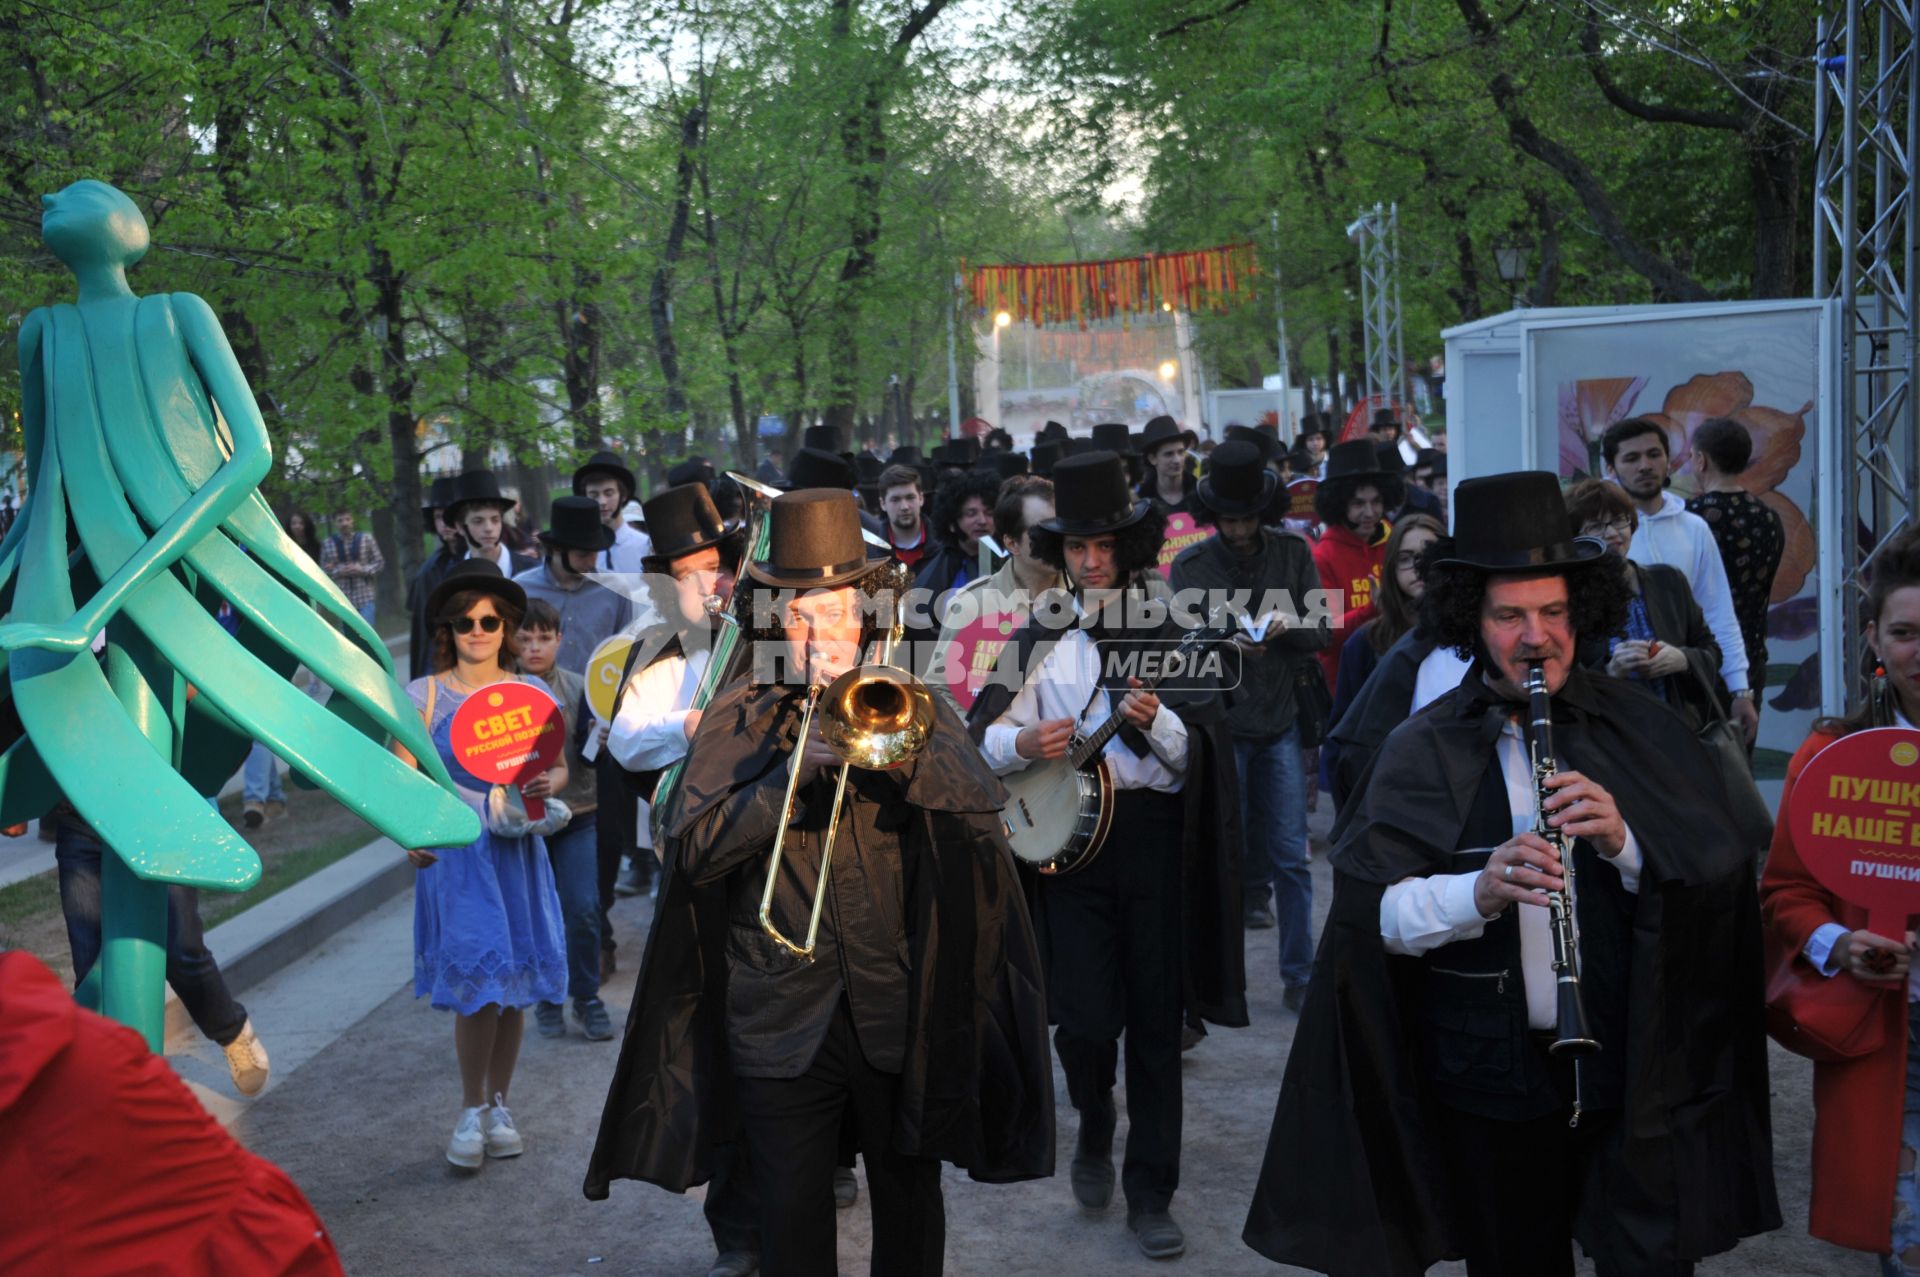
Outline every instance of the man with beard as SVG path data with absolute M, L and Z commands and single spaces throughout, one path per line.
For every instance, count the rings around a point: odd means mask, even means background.
M 1111 832 L 1092 860 L 1075 872 L 1039 878 L 1038 921 L 1047 943 L 1050 1004 L 1058 1024 L 1055 1043 L 1080 1122 L 1071 1178 L 1074 1197 L 1085 1209 L 1104 1209 L 1113 1197 L 1116 1070 L 1124 1032 L 1128 1125 L 1123 1182 L 1129 1226 L 1148 1258 L 1173 1258 L 1184 1251 L 1184 1234 L 1169 1212 L 1179 1177 L 1182 1112 L 1180 1053 L 1185 1008 L 1223 1027 L 1247 1024 L 1241 919 L 1239 806 L 1223 705 L 1211 679 L 1187 677 L 1185 688 L 1154 693 L 1118 671 L 1127 655 L 1168 646 L 1180 630 L 1152 594 L 1165 520 L 1130 490 L 1124 459 L 1102 449 L 1063 459 L 1054 469 L 1056 514 L 1027 530 L 1034 556 L 1066 573 L 1072 605 L 1039 609 L 1009 643 L 969 714 L 970 727 L 993 771 L 1001 775 L 1064 758 L 1075 731 L 1090 735 L 1116 711 L 1125 721 L 1099 756 L 1113 783 Z
M 1576 643 L 1620 628 L 1628 597 L 1619 562 L 1594 541 L 1569 539 L 1565 504 L 1553 475 L 1528 471 L 1463 481 L 1456 538 L 1432 548 L 1422 614 L 1436 641 L 1475 657 L 1461 685 L 1391 733 L 1334 831 L 1335 894 L 1244 1237 L 1268 1258 L 1332 1274 L 1419 1274 L 1439 1259 L 1465 1257 L 1471 1277 L 1571 1277 L 1576 1238 L 1602 1277 L 1691 1273 L 1694 1262 L 1780 1223 L 1772 1180 L 1759 935 L 1752 853 L 1737 835 L 1713 761 L 1673 713 L 1639 688 L 1577 667 Z M 1546 892 L 1570 896 L 1586 1031 L 1574 1035 L 1560 1015 Z M 1545 676 L 1556 773 L 1538 779 L 1528 750 L 1544 747 L 1523 690 L 1532 668 Z M 1598 1042 L 1598 1053 L 1553 1054 L 1551 1044 L 1578 1035 Z M 1568 856 L 1537 831 L 1543 817 Z
M 873 634 L 868 619 L 891 617 L 895 567 L 867 556 L 852 492 L 807 488 L 776 497 L 769 510 L 769 557 L 746 565 L 755 587 L 752 667 L 708 706 L 694 734 L 669 835 L 667 878 L 584 1191 L 602 1199 L 612 1177 L 645 1178 L 677 1192 L 712 1177 L 737 1120 L 756 1174 L 761 1265 L 768 1277 L 837 1273 L 833 1179 L 843 1112 L 853 1115 L 874 1210 L 873 1271 L 892 1274 L 939 1274 L 944 1258 L 943 1160 L 993 1183 L 1051 1174 L 1053 1103 L 1037 949 L 997 814 L 1006 798 L 949 708 L 931 700 L 933 721 L 920 752 L 890 771 L 854 769 L 837 804 L 838 757 L 825 745 L 823 713 L 799 732 L 808 693 L 859 662 Z M 815 947 L 801 953 L 816 890 L 826 891 Z M 836 804 L 840 807 L 829 872 L 822 843 Z M 772 873 L 769 924 L 758 915 Z
M 1701 517 L 1688 511 L 1682 499 L 1666 490 L 1671 484 L 1668 434 L 1659 422 L 1646 418 L 1631 418 L 1611 424 L 1602 436 L 1602 452 L 1609 473 L 1634 502 L 1640 518 L 1627 554 L 1636 564 L 1674 566 L 1684 575 L 1721 651 L 1720 674 L 1732 697 L 1730 714 L 1741 726 L 1750 745 L 1759 724 L 1745 646 L 1723 562 L 1711 529 Z
M 1217 448 L 1195 494 L 1215 522 L 1218 534 L 1181 552 L 1171 565 L 1171 583 L 1177 595 L 1192 590 L 1221 598 L 1234 594 L 1249 595 L 1249 628 L 1233 637 L 1243 664 L 1228 715 L 1246 833 L 1244 925 L 1253 928 L 1279 927 L 1279 967 L 1286 1009 L 1297 1012 L 1303 1004 L 1313 965 L 1312 898 L 1306 807 L 1307 785 L 1296 718 L 1295 669 L 1303 661 L 1315 677 L 1319 675 L 1312 654 L 1327 643 L 1326 611 L 1313 611 L 1314 621 L 1302 619 L 1320 582 L 1305 538 L 1261 527 L 1261 514 L 1278 485 L 1255 444 L 1233 440 Z

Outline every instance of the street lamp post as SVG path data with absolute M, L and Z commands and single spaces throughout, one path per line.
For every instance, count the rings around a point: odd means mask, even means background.
M 1522 232 L 1514 232 L 1494 237 L 1492 243 L 1498 275 L 1511 291 L 1513 309 L 1524 309 L 1528 304 L 1527 289 L 1522 285 L 1528 274 L 1530 253 L 1533 246 L 1531 239 Z

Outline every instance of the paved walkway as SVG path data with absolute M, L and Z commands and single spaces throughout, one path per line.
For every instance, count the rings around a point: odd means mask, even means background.
M 578 1191 L 618 1046 L 528 1036 L 511 1100 L 528 1152 L 467 1177 L 450 1169 L 441 1156 L 459 1101 L 449 1018 L 410 997 L 411 893 L 342 931 L 320 950 L 242 994 L 275 1061 L 271 1086 L 253 1102 L 234 1099 L 218 1051 L 190 1037 L 169 1044 L 182 1074 L 247 1145 L 285 1166 L 325 1218 L 354 1277 L 460 1274 L 700 1277 L 713 1255 L 697 1200 L 623 1181 L 607 1203 L 589 1203 Z M 1137 1254 L 1118 1205 L 1099 1216 L 1077 1210 L 1064 1179 L 1076 1124 L 1057 1076 L 1060 1175 L 1048 1182 L 986 1187 L 947 1171 L 948 1274 L 972 1275 L 1267 1274 L 1282 1272 L 1238 1241 L 1296 1020 L 1280 1007 L 1274 932 L 1247 934 L 1252 1028 L 1215 1032 L 1185 1060 L 1184 1178 L 1173 1208 L 1189 1235 L 1189 1253 L 1175 1265 L 1156 1265 Z M 1703 1274 L 1872 1274 L 1873 1261 L 1809 1241 L 1804 1234 L 1810 1066 L 1775 1051 L 1776 1155 L 1788 1225 L 1700 1267 Z M 622 972 L 604 993 L 619 1025 L 630 996 L 649 907 L 645 900 L 625 900 L 615 910 Z M 865 1192 L 857 1206 L 839 1216 L 841 1272 L 865 1274 L 870 1233 Z M 1323 858 L 1313 869 L 1322 913 L 1329 885 Z

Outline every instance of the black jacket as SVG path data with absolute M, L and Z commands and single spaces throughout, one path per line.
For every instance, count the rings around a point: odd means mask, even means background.
M 903 1152 L 952 1162 L 980 1181 L 1009 1181 L 1051 1175 L 1054 1149 L 1052 1077 L 1039 953 L 996 812 L 1005 797 L 950 709 L 943 707 L 923 755 L 904 769 L 901 839 L 909 949 L 908 1025 L 893 1141 Z M 582 1191 L 603 1200 L 615 1178 L 642 1179 L 679 1192 L 710 1179 L 716 1168 L 715 1146 L 729 1139 L 738 1125 L 727 1042 L 729 898 L 724 884 L 694 885 L 683 870 L 684 836 L 735 791 L 781 768 L 787 756 L 768 721 L 784 697 L 741 679 L 716 696 L 696 731 L 682 784 L 683 808 L 665 843 L 662 884 L 621 1050 Z
M 1249 594 L 1248 611 L 1257 611 L 1268 594 L 1285 595 L 1286 605 L 1297 613 L 1307 608 L 1310 594 L 1321 586 L 1308 541 L 1296 533 L 1262 528 L 1260 551 L 1242 560 L 1216 534 L 1180 552 L 1170 567 L 1170 583 L 1175 592 L 1191 589 Z M 1266 740 L 1285 733 L 1296 720 L 1295 669 L 1303 660 L 1312 663 L 1316 678 L 1320 669 L 1310 656 L 1330 642 L 1330 627 L 1323 612 L 1320 623 L 1275 634 L 1255 651 L 1241 657 L 1238 685 L 1228 690 L 1228 721 L 1233 737 Z
M 1632 913 L 1625 1041 L 1604 1046 L 1623 1053 L 1624 1108 L 1576 1205 L 1575 1235 L 1603 1272 L 1670 1273 L 1781 1223 L 1772 1176 L 1760 937 L 1752 858 L 1733 831 L 1715 765 L 1671 711 L 1640 689 L 1575 668 L 1556 700 L 1555 746 L 1564 767 L 1584 772 L 1614 794 L 1645 859 Z M 1380 937 L 1379 908 L 1387 884 L 1448 869 L 1509 708 L 1495 703 L 1475 669 L 1463 683 L 1393 731 L 1334 832 L 1334 896 L 1244 1234 L 1247 1244 L 1276 1261 L 1333 1274 L 1416 1274 L 1463 1249 L 1432 1146 L 1435 1097 L 1413 1046 L 1422 1033 L 1421 959 L 1389 956 Z
M 409 650 L 410 680 L 417 680 L 430 672 L 430 628 L 424 613 L 425 601 L 435 588 L 465 556 L 450 554 L 444 544 L 439 544 L 409 582 L 406 600 L 411 616 L 410 645 Z
M 1669 565 L 1635 565 L 1652 632 L 1661 644 L 1682 649 L 1688 661 L 1688 670 L 1666 677 L 1667 701 L 1696 733 L 1705 723 L 1726 713 L 1727 699 L 1720 672 L 1722 653 L 1682 571 Z M 1591 656 L 1603 671 L 1607 662 L 1604 643 Z

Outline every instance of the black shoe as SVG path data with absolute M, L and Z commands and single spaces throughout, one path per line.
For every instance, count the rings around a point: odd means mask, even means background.
M 1075 1198 L 1082 1207 L 1095 1210 L 1103 1209 L 1110 1204 L 1115 1182 L 1115 1172 L 1112 1159 L 1112 1141 L 1117 1119 L 1113 1097 L 1109 1092 L 1080 1113 L 1080 1124 L 1075 1152 L 1070 1169 L 1070 1179 Z
M 732 1250 L 719 1253 L 708 1273 L 708 1277 L 747 1277 L 758 1270 L 760 1257 L 752 1251 Z
M 1270 929 L 1276 926 L 1276 917 L 1269 903 L 1264 899 L 1250 899 L 1245 903 L 1243 917 L 1244 928 L 1248 930 L 1259 930 Z
M 1307 989 L 1305 985 L 1286 986 L 1283 992 L 1283 1004 L 1286 1010 L 1298 1014 L 1302 1009 L 1306 1000 Z
M 1183 1232 L 1167 1211 L 1131 1213 L 1128 1222 L 1145 1257 L 1159 1260 L 1176 1258 L 1184 1252 L 1185 1241 Z
M 1189 1022 L 1182 1025 L 1181 1044 L 1181 1050 L 1183 1054 L 1195 1048 L 1207 1035 L 1203 1024 Z
M 651 852 L 641 851 L 629 858 L 627 868 L 615 882 L 615 892 L 617 896 L 628 897 L 651 893 L 654 876 Z
M 833 1185 L 836 1208 L 845 1209 L 854 1205 L 858 1198 L 858 1182 L 852 1168 L 836 1166 L 833 1175 Z

